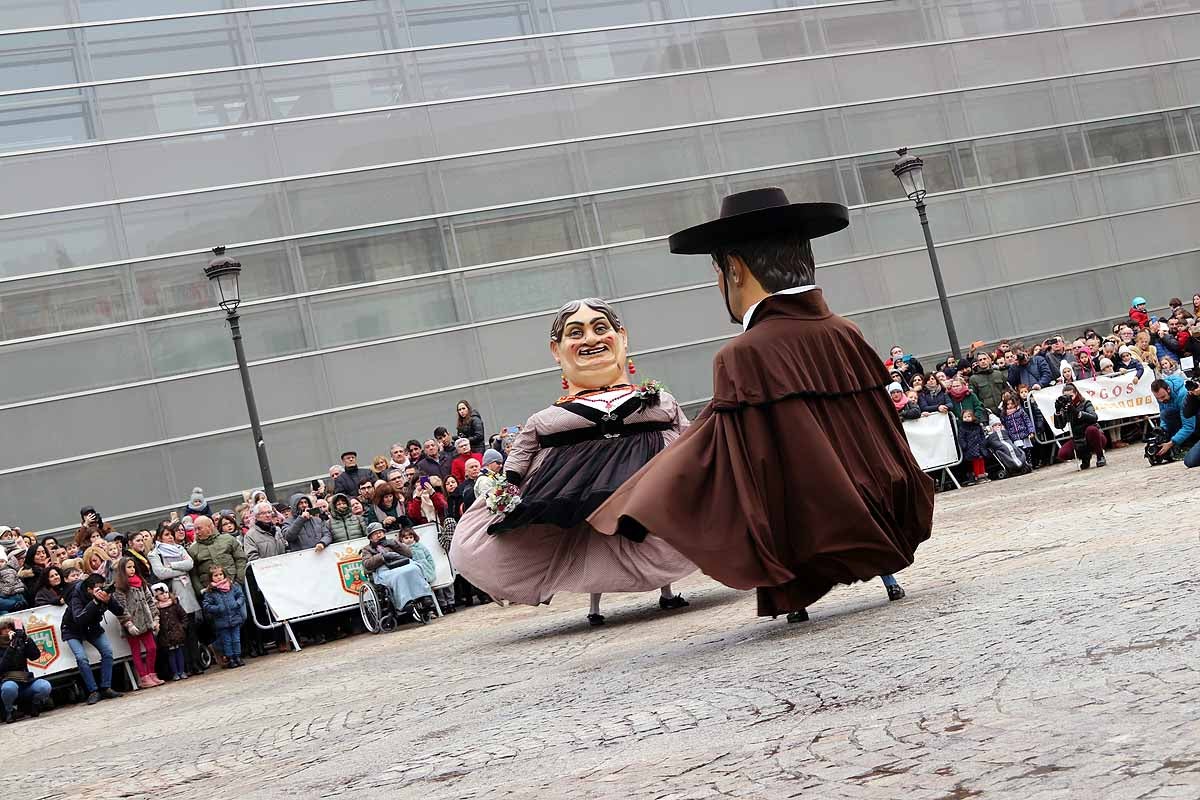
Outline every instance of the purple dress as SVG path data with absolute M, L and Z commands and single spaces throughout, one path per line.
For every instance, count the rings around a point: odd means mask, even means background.
M 650 591 L 694 572 L 697 567 L 662 539 L 650 535 L 642 542 L 599 534 L 585 520 L 607 497 L 685 429 L 689 422 L 673 397 L 665 392 L 655 396 L 622 388 L 549 407 L 533 415 L 513 442 L 504 470 L 521 482 L 522 502 L 506 519 L 490 513 L 480 497 L 458 523 L 450 549 L 451 562 L 469 581 L 496 598 L 529 605 L 548 603 L 558 591 L 589 593 Z

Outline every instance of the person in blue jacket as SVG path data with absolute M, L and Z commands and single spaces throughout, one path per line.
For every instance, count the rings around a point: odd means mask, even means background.
M 1195 416 L 1200 404 L 1200 386 L 1188 381 L 1180 374 L 1172 374 L 1156 380 L 1150 386 L 1160 406 L 1160 425 L 1171 439 L 1160 447 L 1158 455 L 1165 455 L 1172 450 L 1185 453 L 1184 462 L 1188 468 L 1200 466 L 1200 433 L 1197 429 Z M 1189 391 L 1186 383 L 1192 383 L 1194 388 Z
M 245 597 L 241 587 L 226 574 L 221 566 L 213 565 L 210 582 L 203 595 L 203 608 L 205 616 L 211 621 L 222 651 L 226 658 L 226 669 L 244 666 L 241 656 L 241 646 L 240 629 L 247 617 Z

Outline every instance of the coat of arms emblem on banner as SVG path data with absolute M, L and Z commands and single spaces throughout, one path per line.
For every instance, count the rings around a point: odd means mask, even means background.
M 360 588 L 366 580 L 362 564 L 361 554 L 352 548 L 347 548 L 337 554 L 337 565 L 342 588 L 345 592 L 357 596 Z
M 60 645 L 57 631 L 51 622 L 33 615 L 27 619 L 25 630 L 29 638 L 37 644 L 41 652 L 38 659 L 29 661 L 30 665 L 39 669 L 46 670 L 60 657 Z

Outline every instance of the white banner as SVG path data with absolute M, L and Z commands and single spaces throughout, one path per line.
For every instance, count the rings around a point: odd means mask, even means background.
M 1101 422 L 1159 414 L 1159 405 L 1150 388 L 1154 373 L 1147 367 L 1141 379 L 1134 383 L 1134 373 L 1107 376 L 1075 381 L 1075 386 L 1087 400 L 1091 401 Z M 1032 392 L 1031 396 L 1055 434 L 1062 434 L 1065 430 L 1055 427 L 1053 418 L 1055 402 L 1062 392 L 1062 385 L 1056 385 Z
M 64 641 L 61 630 L 61 623 L 65 610 L 65 606 L 41 606 L 3 615 L 21 619 L 28 635 L 37 643 L 42 653 L 38 660 L 29 662 L 29 668 L 36 677 L 45 677 L 77 669 L 78 665 L 71 650 Z M 130 650 L 118 620 L 113 614 L 106 612 L 102 624 L 113 652 L 114 662 L 130 656 Z M 99 665 L 100 654 L 89 644 L 84 644 L 91 663 Z
M 903 421 L 903 428 L 914 456 L 923 471 L 930 471 L 958 463 L 959 459 L 955 429 L 950 419 L 950 414 L 935 413 L 918 419 Z
M 253 561 L 248 564 L 258 586 L 276 619 L 289 620 L 320 613 L 357 607 L 359 586 L 364 578 L 360 553 L 361 549 L 368 544 L 368 539 L 362 538 L 334 544 L 320 552 L 310 549 Z

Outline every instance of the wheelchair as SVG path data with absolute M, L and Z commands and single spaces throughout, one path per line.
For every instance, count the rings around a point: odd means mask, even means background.
M 377 583 L 370 576 L 359 586 L 359 610 L 365 629 L 372 634 L 395 631 L 401 621 L 410 620 L 424 626 L 431 620 L 432 612 L 424 607 L 422 601 L 426 598 L 416 598 L 400 610 L 395 607 L 390 591 L 386 585 Z

